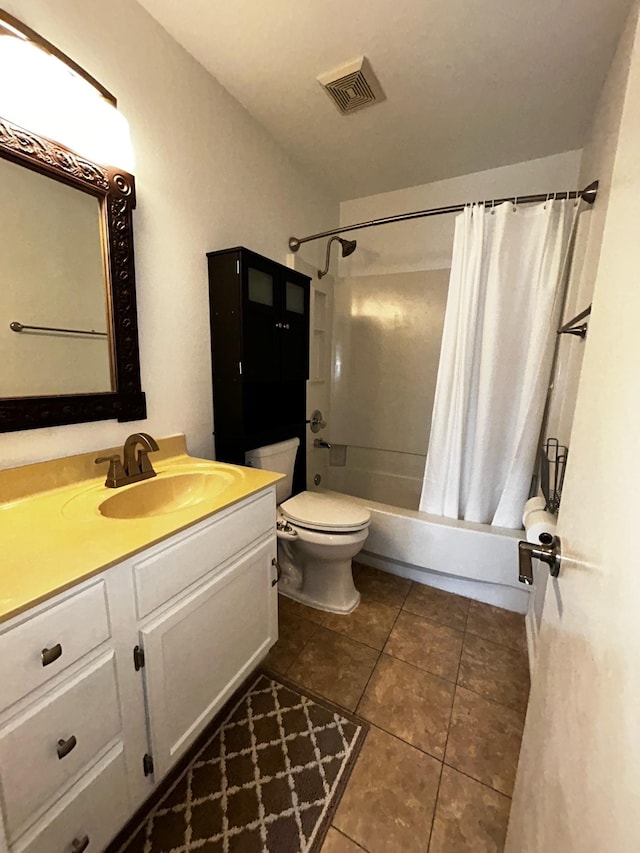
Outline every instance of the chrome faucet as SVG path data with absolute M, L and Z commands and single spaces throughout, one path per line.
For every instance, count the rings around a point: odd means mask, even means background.
M 109 465 L 105 486 L 109 488 L 116 488 L 156 476 L 154 469 L 148 457 L 148 453 L 159 450 L 158 444 L 153 437 L 146 433 L 136 433 L 127 437 L 124 444 L 122 461 L 118 454 L 96 458 L 95 463 L 99 464 L 108 461 Z M 139 445 L 140 449 L 136 456 L 136 449 Z
M 332 445 L 328 442 L 319 438 L 315 438 L 313 444 L 313 448 L 322 448 L 331 449 Z

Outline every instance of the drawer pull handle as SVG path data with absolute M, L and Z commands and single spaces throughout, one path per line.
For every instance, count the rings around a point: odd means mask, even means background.
M 59 658 L 62 654 L 62 647 L 60 643 L 57 643 L 56 645 L 50 648 L 46 648 L 42 649 L 41 657 L 42 661 L 42 667 L 47 666 L 52 663 Z
M 75 837 L 72 842 L 72 853 L 81 853 L 86 850 L 89 845 L 90 841 L 88 834 L 79 839 Z
M 74 749 L 77 744 L 77 739 L 73 735 L 66 740 L 62 739 L 58 740 L 57 750 L 57 754 L 59 759 L 63 759 L 65 757 Z
M 272 579 L 271 586 L 274 587 L 280 581 L 282 573 L 278 560 L 274 557 L 271 562 L 273 567 L 275 567 L 276 571 L 276 578 Z

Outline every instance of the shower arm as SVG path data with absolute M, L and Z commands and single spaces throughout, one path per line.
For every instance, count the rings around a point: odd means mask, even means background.
M 462 212 L 470 203 L 442 207 L 399 214 L 341 227 L 301 238 L 293 237 L 289 239 L 289 249 L 293 252 L 297 252 L 303 243 L 366 228 L 426 217 Z M 594 181 L 582 190 L 507 197 L 498 199 L 490 199 L 478 203 L 487 206 L 501 204 L 506 202 L 531 203 L 543 202 L 548 200 L 581 199 L 591 205 L 595 202 L 598 190 L 598 181 Z M 327 248 L 327 259 L 329 256 L 329 248 L 331 240 Z M 324 270 L 323 275 L 328 271 Z
M 341 239 L 337 236 L 333 236 L 327 243 L 326 254 L 325 266 L 323 270 L 318 270 L 318 279 L 322 279 L 328 272 L 330 261 L 330 252 L 332 243 Z

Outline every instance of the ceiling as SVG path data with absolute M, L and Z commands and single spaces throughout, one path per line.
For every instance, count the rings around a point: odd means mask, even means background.
M 578 148 L 584 144 L 593 111 L 630 5 L 630 0 L 272 0 L 181 0 L 138 0 L 172 36 L 221 82 L 298 162 L 318 177 L 334 196 L 342 200 L 415 185 Z M 386 94 L 386 101 L 343 117 L 316 81 L 317 75 L 366 54 Z

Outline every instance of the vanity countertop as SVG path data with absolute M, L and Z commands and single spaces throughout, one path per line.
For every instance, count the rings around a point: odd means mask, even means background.
M 0 577 L 0 621 L 4 621 L 200 521 L 276 483 L 283 475 L 266 471 L 224 464 L 188 456 L 183 435 L 159 441 L 161 452 L 152 461 L 158 477 L 116 489 L 105 488 L 103 474 L 96 478 L 94 458 L 108 450 L 0 471 L 0 525 L 2 548 L 2 565 Z M 142 489 L 148 484 L 160 484 L 163 479 L 171 492 L 171 482 L 186 484 L 190 494 L 184 505 L 139 517 L 105 517 L 100 510 L 106 500 L 123 494 L 124 504 L 135 505 L 135 501 L 126 501 L 127 490 Z

